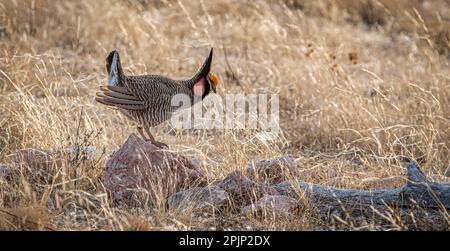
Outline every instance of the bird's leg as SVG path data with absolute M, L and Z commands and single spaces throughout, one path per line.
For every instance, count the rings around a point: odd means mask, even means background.
M 148 126 L 144 126 L 145 131 L 148 137 L 152 143 L 156 141 L 151 133 L 149 128 Z
M 148 141 L 149 140 L 144 133 L 143 127 L 140 125 L 138 125 L 137 128 L 137 130 L 141 136 L 145 141 Z
M 160 142 L 156 141 L 151 133 L 149 128 L 148 126 L 144 126 L 145 132 L 146 132 L 148 136 L 150 141 L 156 146 L 160 148 L 168 148 L 167 144 Z

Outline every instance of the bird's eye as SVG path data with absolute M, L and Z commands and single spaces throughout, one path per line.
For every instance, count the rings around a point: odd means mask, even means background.
M 209 79 L 213 84 L 216 89 L 219 83 L 219 81 L 217 75 L 213 73 L 212 73 L 208 76 L 209 78 Z

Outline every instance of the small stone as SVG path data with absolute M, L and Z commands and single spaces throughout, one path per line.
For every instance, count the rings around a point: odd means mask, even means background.
M 251 215 L 256 216 L 267 216 L 271 217 L 284 216 L 284 217 L 292 215 L 297 207 L 296 200 L 287 196 L 281 195 L 269 195 L 263 197 L 254 203 L 244 207 L 241 209 L 241 213 L 247 216 Z
M 268 186 L 258 184 L 248 178 L 239 171 L 235 171 L 227 175 L 224 179 L 214 183 L 214 185 L 226 191 L 229 195 L 234 205 L 241 206 L 246 204 L 250 201 L 257 199 L 265 195 L 277 195 L 278 193 L 275 189 Z
M 215 186 L 210 186 L 206 187 L 196 187 L 192 188 L 182 191 L 176 193 L 169 197 L 168 202 L 169 209 L 173 209 L 185 211 L 193 211 L 202 210 L 208 208 L 217 209 L 227 204 L 229 200 L 227 192 L 220 188 Z
M 12 171 L 11 170 L 7 165 L 0 163 L 0 178 L 5 179 L 3 180 L 8 180 L 12 174 Z
M 263 160 L 252 163 L 249 163 L 246 167 L 246 173 L 251 180 L 256 181 L 264 181 L 269 184 L 274 184 L 286 181 L 289 175 L 296 175 L 298 172 L 298 168 L 294 158 L 290 156 L 283 156 L 283 157 L 267 160 Z

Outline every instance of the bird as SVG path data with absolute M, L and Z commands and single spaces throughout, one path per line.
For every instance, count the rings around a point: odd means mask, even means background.
M 175 80 L 165 76 L 159 75 L 125 75 L 120 61 L 119 54 L 117 49 L 110 52 L 106 59 L 106 68 L 108 76 L 108 81 L 106 85 L 100 86 L 100 91 L 96 92 L 95 100 L 102 104 L 119 111 L 137 124 L 136 129 L 144 140 L 149 141 L 159 148 L 168 148 L 167 144 L 155 140 L 149 129 L 160 124 L 171 118 L 172 114 L 182 107 L 171 105 L 172 98 L 179 94 L 186 94 L 192 102 L 189 105 L 191 106 L 207 97 L 212 92 L 217 93 L 217 89 L 219 82 L 217 74 L 210 72 L 213 55 L 213 48 L 211 48 L 208 56 L 200 68 L 193 77 L 183 80 Z

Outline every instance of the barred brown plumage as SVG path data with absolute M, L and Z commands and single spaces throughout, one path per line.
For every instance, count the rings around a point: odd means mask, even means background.
M 100 92 L 96 93 L 95 100 L 103 104 L 117 109 L 138 124 L 137 129 L 140 134 L 145 140 L 149 140 L 159 147 L 167 146 L 166 144 L 156 141 L 150 132 L 150 128 L 168 120 L 179 107 L 171 105 L 172 98 L 178 94 L 186 94 L 191 100 L 191 106 L 197 100 L 201 100 L 207 96 L 211 91 L 216 92 L 218 81 L 216 74 L 210 72 L 213 53 L 213 49 L 211 49 L 209 55 L 200 69 L 193 77 L 187 80 L 173 80 L 164 76 L 154 75 L 126 76 L 123 72 L 119 57 L 118 50 L 111 51 L 106 60 L 106 66 L 108 74 L 108 85 L 100 86 Z

